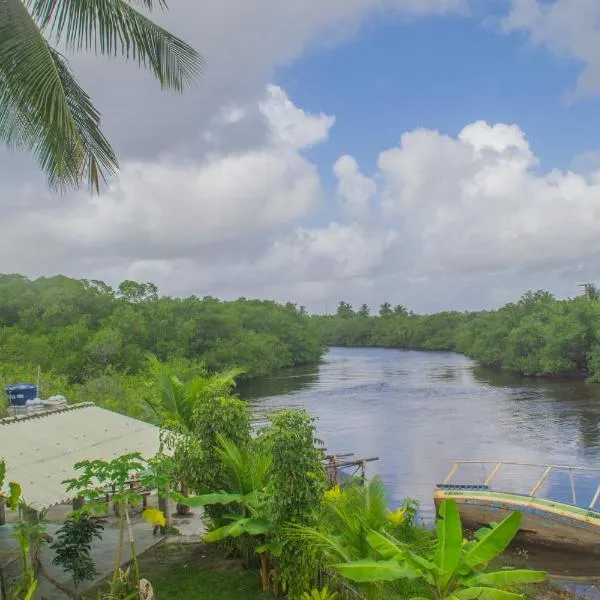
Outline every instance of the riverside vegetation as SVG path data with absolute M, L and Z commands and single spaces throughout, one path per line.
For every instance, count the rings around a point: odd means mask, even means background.
M 467 313 L 447 311 L 428 315 L 416 315 L 400 305 L 393 308 L 388 302 L 381 305 L 378 315 L 371 316 L 368 306 L 362 305 L 357 311 L 347 302 L 340 302 L 335 316 L 313 316 L 325 344 L 337 346 L 369 346 L 407 349 L 457 351 L 477 360 L 482 366 L 495 368 L 530 376 L 582 376 L 593 382 L 600 382 L 600 304 L 598 290 L 588 285 L 585 296 L 560 301 L 546 291 L 528 292 L 516 302 L 508 304 L 497 310 Z
M 238 558 L 251 572 L 255 570 L 255 581 L 267 596 L 298 599 L 431 600 L 516 600 L 523 597 L 521 586 L 544 580 L 544 572 L 493 567 L 491 561 L 505 550 L 520 526 L 520 516 L 516 513 L 476 533 L 472 539 L 465 539 L 456 506 L 452 500 L 442 505 L 434 532 L 415 524 L 416 504 L 409 499 L 394 511 L 387 506 L 384 483 L 376 477 L 367 482 L 352 479 L 343 486 L 329 487 L 323 462 L 324 454 L 313 420 L 304 410 L 272 412 L 264 428 L 252 433 L 247 404 L 233 395 L 232 379 L 221 374 L 182 382 L 167 366 L 154 362 L 155 378 L 152 382 L 152 407 L 162 419 L 160 433 L 165 453 L 146 459 L 134 453 L 108 461 L 85 461 L 76 465 L 78 475 L 65 483 L 71 493 L 87 502 L 68 519 L 53 546 L 56 551 L 55 562 L 71 574 L 73 586 L 60 586 L 68 597 L 80 598 L 79 583 L 93 577 L 94 567 L 89 555 L 75 558 L 73 550 L 79 540 L 87 549 L 94 539 L 102 536 L 102 521 L 92 520 L 107 513 L 103 489 L 114 486 L 119 518 L 119 540 L 127 539 L 134 557 L 130 568 L 121 569 L 121 544 L 117 544 L 113 574 L 98 592 L 102 600 L 147 600 L 154 597 L 150 575 L 136 556 L 134 532 L 130 524 L 130 509 L 140 501 L 126 483 L 131 472 L 138 473 L 142 484 L 186 506 L 204 507 L 208 531 L 203 539 L 223 554 Z M 14 582 L 4 582 L 2 594 L 12 600 L 24 600 L 32 597 L 39 577 L 49 577 L 38 555 L 40 544 L 47 543 L 43 535 L 43 519 L 23 521 L 28 512 L 18 485 L 10 483 L 3 494 L 11 507 L 21 509 L 16 531 L 22 551 L 23 575 Z M 167 526 L 163 515 L 158 509 L 147 509 L 144 514 L 155 529 Z M 200 563 L 197 583 L 186 581 L 186 590 L 210 579 Z M 5 472 L 0 461 L 0 480 Z M 207 597 L 200 590 L 194 597 Z M 171 579 L 170 589 L 179 589 Z
M 115 290 L 101 281 L 75 280 L 60 276 L 32 281 L 20 275 L 0 275 L 0 385 L 36 379 L 37 366 L 41 367 L 41 391 L 44 397 L 59 393 L 74 401 L 92 401 L 102 406 L 139 418 L 155 421 L 155 413 L 141 399 L 150 398 L 153 375 L 147 357 L 149 353 L 171 366 L 181 379 L 186 380 L 217 371 L 228 364 L 240 367 L 244 376 L 250 377 L 272 373 L 280 368 L 318 361 L 324 351 L 314 324 L 303 309 L 292 304 L 281 305 L 274 302 L 241 299 L 226 303 L 211 297 L 160 298 L 155 284 L 124 281 Z

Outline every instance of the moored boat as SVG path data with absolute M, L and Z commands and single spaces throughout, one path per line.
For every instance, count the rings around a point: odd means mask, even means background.
M 531 463 L 476 461 L 455 462 L 445 481 L 438 485 L 434 493 L 434 500 L 437 508 L 441 502 L 447 499 L 455 500 L 465 526 L 475 529 L 490 523 L 501 521 L 513 511 L 521 511 L 523 519 L 519 536 L 526 543 L 559 547 L 573 551 L 590 552 L 600 555 L 600 511 L 598 505 L 600 498 L 600 469 L 590 469 L 556 465 L 546 465 Z M 501 472 L 508 467 L 516 467 L 538 471 L 533 487 L 526 493 L 516 491 L 506 484 L 492 487 Z M 557 500 L 542 492 L 550 477 L 558 474 L 568 479 L 569 502 Z M 456 483 L 456 476 L 460 469 L 467 465 L 481 465 L 484 472 L 482 479 L 473 483 Z M 593 482 L 591 501 L 583 502 L 583 494 L 577 494 L 577 474 L 585 478 L 588 485 Z

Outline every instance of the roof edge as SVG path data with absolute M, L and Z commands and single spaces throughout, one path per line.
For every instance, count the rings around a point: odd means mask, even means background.
M 61 407 L 49 408 L 45 410 L 33 411 L 30 413 L 11 416 L 0 419 L 0 426 L 13 424 L 36 419 L 40 419 L 50 415 L 66 412 L 68 412 L 93 406 L 97 406 L 92 402 L 84 402 Z

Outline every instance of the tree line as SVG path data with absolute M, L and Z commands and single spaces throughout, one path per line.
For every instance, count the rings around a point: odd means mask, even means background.
M 516 302 L 509 303 L 497 310 L 474 312 L 447 311 L 428 315 L 416 315 L 400 305 L 394 307 L 387 303 L 382 304 L 377 315 L 371 315 L 368 305 L 363 305 L 356 310 L 347 302 L 340 302 L 335 315 L 313 317 L 322 336 L 323 344 L 339 346 L 355 346 L 447 351 L 457 351 L 475 359 L 483 366 L 534 376 L 582 375 L 590 381 L 600 381 L 600 304 L 597 291 L 587 285 L 585 295 L 560 301 L 547 291 L 529 291 Z
M 269 374 L 281 368 L 318 361 L 324 351 L 315 326 L 303 308 L 290 303 L 284 305 L 269 301 L 239 299 L 228 303 L 212 297 L 174 298 L 160 295 L 155 284 L 124 281 L 115 289 L 101 281 L 72 279 L 62 276 L 32 280 L 20 275 L 0 275 L 0 384 L 35 380 L 38 364 L 42 370 L 42 395 L 61 393 L 71 398 L 95 401 L 105 405 L 109 398 L 113 408 L 130 414 L 139 403 L 130 403 L 129 396 L 143 395 L 148 377 L 148 354 L 171 364 L 184 379 L 232 366 L 242 369 L 246 377 Z

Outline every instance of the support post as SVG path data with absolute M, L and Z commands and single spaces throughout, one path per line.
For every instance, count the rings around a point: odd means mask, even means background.
M 576 493 L 574 479 L 573 473 L 572 469 L 569 469 L 570 487 L 571 485 L 572 499 L 573 505 L 577 505 Z
M 72 502 L 72 505 L 73 511 L 77 511 L 81 509 L 85 503 L 85 499 L 82 497 L 75 497 Z
M 5 525 L 6 521 L 5 504 L 5 500 L 0 498 L 0 526 Z
M 461 464 L 457 462 L 456 464 L 455 462 L 450 472 L 446 478 L 443 483 L 445 484 L 449 484 L 451 480 L 454 476 L 460 465 Z
M 537 492 L 550 473 L 553 467 L 549 465 L 541 477 L 530 492 L 530 496 L 534 497 Z
M 500 462 L 496 464 L 496 465 L 491 472 L 484 482 L 484 485 L 489 485 L 500 469 L 504 463 Z
M 161 510 L 165 517 L 166 523 L 165 527 L 161 528 L 161 533 L 165 534 L 170 530 L 171 526 L 171 517 L 169 503 L 168 493 L 165 489 L 165 493 L 163 495 L 159 495 L 158 500 L 158 504 L 159 510 Z

